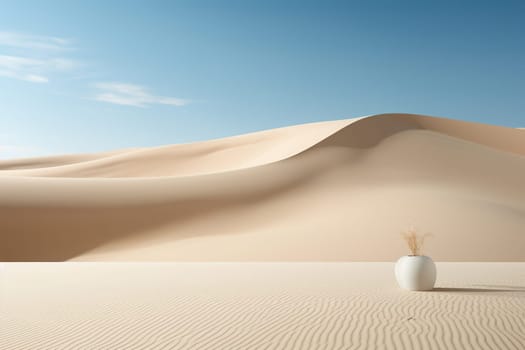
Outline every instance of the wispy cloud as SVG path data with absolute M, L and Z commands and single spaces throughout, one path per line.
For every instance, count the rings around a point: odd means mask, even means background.
M 50 36 L 46 36 L 30 35 L 16 32 L 0 31 L 0 45 L 5 46 L 30 49 L 37 50 L 62 50 L 70 48 L 70 42 L 68 39 Z
M 71 60 L 62 58 L 42 59 L 37 59 L 19 56 L 0 55 L 0 76 L 8 77 L 37 83 L 44 83 L 49 81 L 47 75 L 52 72 L 69 70 L 75 67 L 76 63 Z
M 26 34 L 17 32 L 0 31 L 0 77 L 4 77 L 34 83 L 47 83 L 61 73 L 74 70 L 83 65 L 76 60 L 70 59 L 69 50 L 73 48 L 71 40 L 59 37 Z M 114 104 L 141 107 L 157 105 L 183 106 L 191 102 L 185 99 L 167 96 L 155 95 L 146 86 L 117 82 L 103 82 L 93 85 L 98 90 L 93 99 L 100 101 Z
M 78 64 L 74 61 L 65 57 L 56 56 L 56 51 L 70 48 L 70 44 L 68 40 L 61 38 L 54 37 L 29 35 L 13 32 L 0 31 L 0 47 L 5 50 L 16 48 L 16 54 L 6 55 L 0 55 L 0 76 L 22 80 L 35 83 L 47 83 L 50 79 L 50 75 L 54 73 L 66 71 L 75 68 Z
M 95 96 L 96 100 L 115 104 L 142 107 L 154 104 L 158 104 L 178 106 L 182 106 L 188 104 L 188 100 L 179 98 L 154 95 L 152 95 L 147 88 L 139 85 L 115 82 L 96 83 L 95 86 L 100 92 Z

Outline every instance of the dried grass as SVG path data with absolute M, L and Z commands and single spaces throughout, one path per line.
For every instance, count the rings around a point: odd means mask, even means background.
M 422 252 L 422 248 L 424 244 L 425 239 L 432 235 L 428 234 L 419 234 L 415 228 L 410 228 L 402 233 L 403 238 L 407 243 L 408 246 L 411 253 L 410 256 L 420 256 Z

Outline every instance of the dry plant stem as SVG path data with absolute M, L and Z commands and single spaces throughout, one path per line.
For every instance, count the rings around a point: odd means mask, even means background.
M 410 251 L 411 252 L 410 256 L 417 256 L 421 255 L 421 252 L 424 241 L 427 235 L 419 235 L 415 229 L 410 229 L 403 233 L 403 237 L 407 243 Z

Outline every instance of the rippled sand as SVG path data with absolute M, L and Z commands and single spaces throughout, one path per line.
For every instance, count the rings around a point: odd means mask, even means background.
M 60 263 L 4 264 L 1 270 L 0 349 L 383 349 L 525 349 L 525 263 L 439 263 L 437 289 L 432 292 L 406 292 L 398 289 L 393 278 L 393 263 L 168 263 L 164 264 L 114 263 Z

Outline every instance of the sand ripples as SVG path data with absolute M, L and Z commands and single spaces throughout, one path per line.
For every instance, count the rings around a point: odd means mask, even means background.
M 210 284 L 194 282 L 179 271 L 171 282 L 158 282 L 154 286 L 155 276 L 147 277 L 143 285 L 136 284 L 137 279 L 108 282 L 103 273 L 100 277 L 100 290 L 94 288 L 91 295 L 79 297 L 79 293 L 89 281 L 79 279 L 77 288 L 74 275 L 70 272 L 61 276 L 72 280 L 44 286 L 38 299 L 38 292 L 17 294 L 12 286 L 23 287 L 22 280 L 14 280 L 2 290 L 2 311 L 0 315 L 0 349 L 302 349 L 525 349 L 525 291 L 519 289 L 457 288 L 442 289 L 435 292 L 408 293 L 392 288 L 355 288 L 335 281 L 336 274 L 332 274 L 333 280 L 320 281 L 325 287 L 298 287 L 292 283 L 282 285 L 283 279 L 272 279 L 263 275 L 264 284 L 241 284 L 247 277 L 240 278 L 235 271 L 228 271 L 228 285 L 221 285 L 221 278 Z M 292 271 L 277 272 L 283 277 Z M 206 277 L 213 279 L 213 271 Z M 387 267 L 384 276 L 391 270 Z
M 525 345 L 524 315 L 514 315 L 508 312 L 512 307 L 507 298 L 496 302 L 488 295 L 480 298 L 453 295 L 441 300 L 439 310 L 434 306 L 436 297 L 427 292 L 424 296 L 388 299 L 378 300 L 376 295 L 354 295 L 343 298 L 332 298 L 324 296 L 292 296 L 257 297 L 240 300 L 206 300 L 198 297 L 188 298 L 174 297 L 160 314 L 150 309 L 131 306 L 126 312 L 135 315 L 117 314 L 80 322 L 65 321 L 50 327 L 26 328 L 24 332 L 17 332 L 22 324 L 3 319 L 2 339 L 0 343 L 4 349 L 221 349 L 376 349 L 388 348 L 411 349 L 437 348 L 460 349 L 523 349 Z

